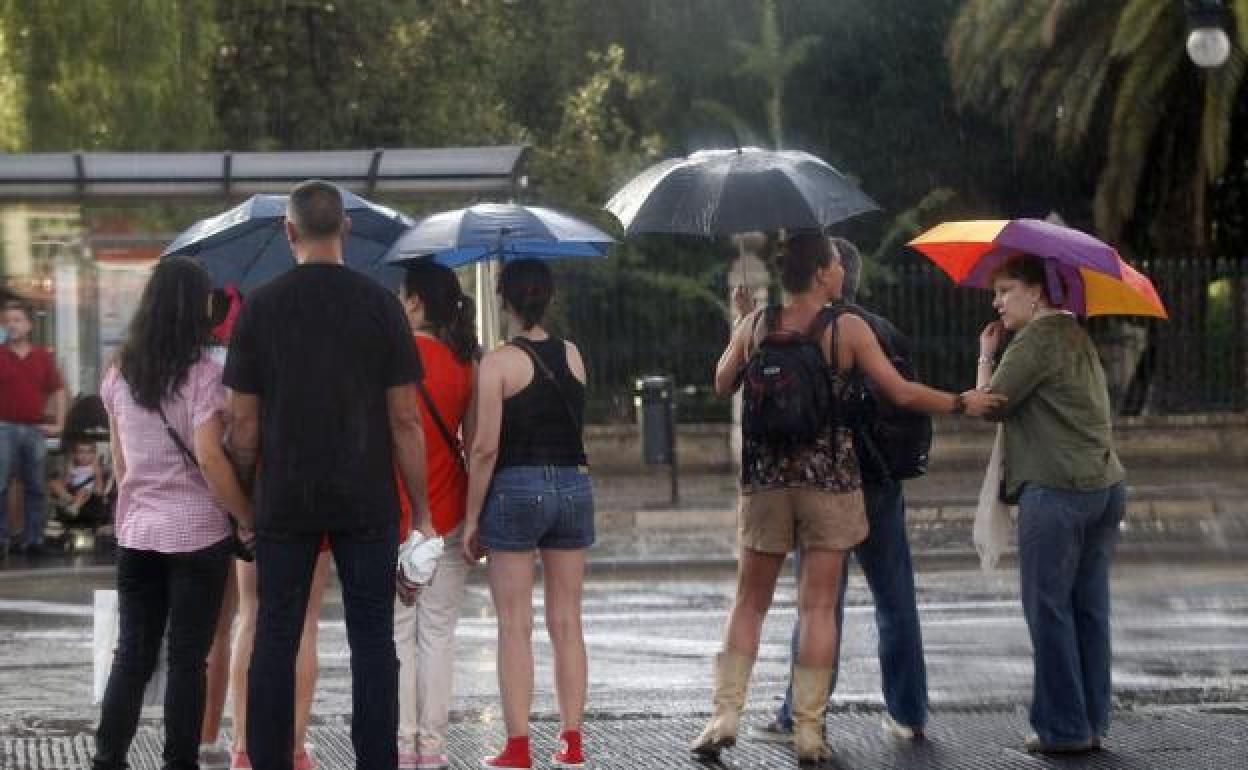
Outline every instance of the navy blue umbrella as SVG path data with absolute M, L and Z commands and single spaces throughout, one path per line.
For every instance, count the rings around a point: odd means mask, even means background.
M 184 255 L 192 257 L 211 274 L 214 286 L 236 285 L 244 294 L 295 265 L 284 231 L 284 224 L 288 195 L 255 195 L 232 209 L 198 222 L 180 234 L 160 256 Z M 374 203 L 343 190 L 344 207 L 351 220 L 351 229 L 344 245 L 344 260 L 348 266 L 371 277 L 391 289 L 397 288 L 402 271 L 384 262 L 383 257 L 398 237 L 413 224 L 412 219 L 392 209 Z
M 616 239 L 601 230 L 568 214 L 544 207 L 488 203 L 434 214 L 418 222 L 399 239 L 385 258 L 386 262 L 397 263 L 428 256 L 449 267 L 456 267 L 474 262 L 497 259 L 504 262 L 520 258 L 555 259 L 569 257 L 603 257 Z

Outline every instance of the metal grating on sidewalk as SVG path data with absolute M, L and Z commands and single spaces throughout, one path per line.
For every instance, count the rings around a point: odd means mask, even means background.
M 878 714 L 832 714 L 828 720 L 828 738 L 838 757 L 825 767 L 861 770 L 912 768 L 919 770 L 973 770 L 984 768 L 1099 770 L 1198 768 L 1202 770 L 1248 770 L 1248 709 L 1235 707 L 1201 709 L 1190 707 L 1119 713 L 1104 751 L 1083 757 L 1049 758 L 1028 755 L 1019 748 L 1027 727 L 1024 711 L 966 710 L 934 713 L 925 742 L 901 744 L 881 732 Z M 796 766 L 792 753 L 784 746 L 751 742 L 744 731 L 738 746 L 725 752 L 720 764 L 703 765 L 689 758 L 685 743 L 701 729 L 702 717 L 632 717 L 595 719 L 586 728 L 586 742 L 592 761 L 588 767 L 604 770 L 723 767 L 735 770 L 758 770 Z M 0 767 L 4 770 L 87 770 L 93 742 L 88 735 L 0 738 Z M 454 769 L 479 768 L 479 759 L 500 740 L 501 724 L 472 721 L 453 724 L 448 747 Z M 354 767 L 349 731 L 345 727 L 324 725 L 311 728 L 309 739 L 324 770 L 349 770 Z M 146 726 L 139 730 L 130 759 L 133 770 L 159 770 L 160 737 L 156 727 Z M 535 769 L 549 767 L 548 757 L 555 745 L 558 725 L 547 721 L 532 724 Z M 762 723 L 765 713 L 749 713 L 743 727 Z

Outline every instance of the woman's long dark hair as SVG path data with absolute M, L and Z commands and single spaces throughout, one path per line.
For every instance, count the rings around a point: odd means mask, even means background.
M 457 276 L 453 270 L 430 259 L 412 261 L 407 266 L 404 281 L 405 295 L 417 297 L 424 307 L 425 320 L 433 327 L 434 335 L 447 345 L 460 362 L 467 363 L 480 357 L 480 349 L 474 321 L 475 307 L 472 298 L 464 294 Z
M 120 373 L 130 388 L 135 401 L 148 410 L 156 410 L 163 399 L 178 389 L 185 381 L 189 370 L 201 357 L 204 346 L 208 344 L 211 320 L 208 311 L 208 296 L 211 288 L 209 274 L 187 257 L 172 257 L 161 260 L 153 270 L 118 355 Z

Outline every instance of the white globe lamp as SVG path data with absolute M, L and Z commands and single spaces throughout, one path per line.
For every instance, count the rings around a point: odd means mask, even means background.
M 1220 27 L 1204 27 L 1191 30 L 1186 42 L 1186 49 L 1189 57 L 1197 66 L 1207 69 L 1214 69 L 1222 66 L 1228 60 L 1231 49 L 1230 39 L 1224 30 Z
M 1193 64 L 1205 69 L 1215 69 L 1225 64 L 1231 52 L 1231 41 L 1225 30 L 1227 18 L 1227 13 L 1221 0 L 1186 0 L 1185 5 L 1190 30 L 1186 42 L 1186 51 Z

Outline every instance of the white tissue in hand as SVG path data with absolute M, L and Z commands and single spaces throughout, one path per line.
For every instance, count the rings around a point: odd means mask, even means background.
M 413 584 L 424 585 L 430 583 L 436 568 L 437 562 L 444 550 L 444 539 L 440 536 L 425 538 L 419 531 L 413 531 L 407 540 L 399 549 L 398 563 L 403 579 Z

